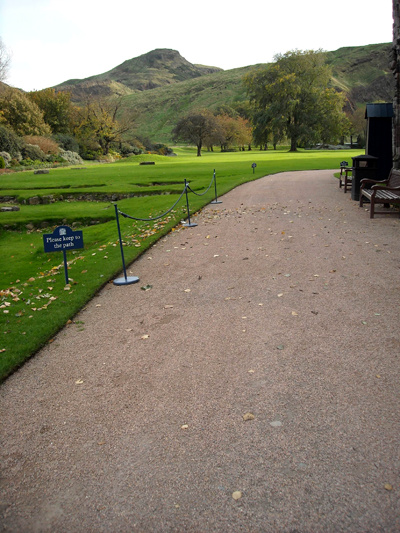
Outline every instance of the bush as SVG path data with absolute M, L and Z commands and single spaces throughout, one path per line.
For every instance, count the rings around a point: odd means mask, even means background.
M 4 151 L 8 153 L 13 157 L 18 156 L 24 143 L 23 139 L 19 137 L 10 129 L 5 126 L 0 125 L 0 151 Z
M 166 145 L 164 144 L 159 143 L 154 145 L 154 151 L 157 153 L 161 155 L 167 155 L 173 153 L 173 150 Z
M 53 135 L 53 139 L 57 142 L 61 149 L 68 151 L 75 152 L 79 152 L 79 144 L 76 139 L 72 136 L 71 135 L 59 133 L 60 134 Z
M 60 153 L 60 157 L 61 155 L 62 159 L 73 165 L 80 164 L 84 163 L 83 162 L 82 158 L 80 156 L 77 152 L 61 150 Z
M 27 144 L 22 148 L 21 152 L 24 160 L 41 161 L 45 161 L 46 159 L 46 155 L 39 147 L 39 146 L 28 144 Z
M 137 146 L 133 144 L 125 143 L 121 143 L 118 149 L 121 155 L 126 157 L 126 156 L 134 154 L 137 155 L 143 152 L 143 150 Z
M 34 145 L 38 146 L 45 154 L 59 154 L 59 147 L 57 143 L 53 140 L 47 137 L 39 136 L 25 136 L 24 139 L 27 144 Z
M 0 169 L 5 169 L 6 167 L 6 165 L 3 157 L 1 155 L 0 158 Z
M 12 158 L 10 154 L 6 152 L 0 152 L 0 155 L 3 159 L 5 163 L 6 167 L 9 166 L 10 162 Z

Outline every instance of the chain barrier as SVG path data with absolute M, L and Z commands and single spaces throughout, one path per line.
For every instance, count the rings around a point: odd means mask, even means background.
M 180 196 L 177 201 L 173 204 L 173 206 L 164 213 L 155 217 L 149 218 L 142 218 L 134 217 L 123 212 L 119 210 L 118 211 L 123 217 L 138 221 L 151 222 L 159 219 L 162 218 L 171 212 L 181 199 L 186 192 L 188 186 L 186 183 L 185 186 Z
M 187 186 L 189 190 L 197 196 L 204 196 L 210 189 L 215 179 L 215 170 L 212 178 L 210 183 L 207 189 L 202 193 L 198 193 L 196 192 L 191 188 L 189 184 Z
M 188 190 L 189 190 L 198 196 L 204 196 L 209 191 L 214 181 L 215 191 L 215 199 L 210 203 L 214 204 L 223 203 L 217 199 L 216 174 L 214 169 L 213 176 L 208 187 L 204 193 L 196 193 L 190 186 L 186 179 L 184 181 L 184 189 L 175 203 L 165 212 L 155 217 L 147 218 L 134 217 L 125 213 L 118 209 L 117 204 L 114 204 L 119 237 L 120 249 L 122 261 L 124 277 L 116 279 L 113 283 L 116 285 L 125 285 L 135 283 L 139 281 L 139 277 L 133 276 L 127 277 L 123 248 L 122 239 L 119 221 L 119 214 L 124 217 L 137 221 L 146 222 L 152 222 L 164 217 L 170 213 L 180 201 L 185 194 L 186 196 L 186 201 L 188 221 L 185 225 L 187 227 L 193 227 L 198 225 L 190 221 L 190 212 L 188 196 Z

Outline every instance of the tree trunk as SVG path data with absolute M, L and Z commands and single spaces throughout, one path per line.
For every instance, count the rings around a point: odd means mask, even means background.
M 197 146 L 197 155 L 198 157 L 202 155 L 201 154 L 202 143 L 199 143 Z
M 297 139 L 292 137 L 291 140 L 290 152 L 297 152 Z

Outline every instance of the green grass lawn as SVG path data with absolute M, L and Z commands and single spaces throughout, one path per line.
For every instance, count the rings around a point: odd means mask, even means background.
M 0 213 L 0 322 L 0 380 L 4 378 L 51 339 L 85 304 L 101 287 L 116 276 L 122 268 L 114 206 L 110 199 L 114 195 L 120 210 L 139 218 L 154 217 L 168 210 L 180 196 L 186 179 L 198 194 L 208 188 L 215 168 L 219 196 L 245 182 L 278 172 L 313 169 L 338 169 L 341 161 L 359 155 L 360 151 L 304 151 L 289 154 L 286 150 L 263 152 L 259 151 L 228 153 L 206 152 L 198 159 L 193 148 L 176 148 L 177 157 L 145 155 L 111 164 L 85 164 L 83 168 L 68 168 L 52 169 L 49 174 L 35 175 L 30 171 L 0 176 L 0 197 L 11 196 L 18 199 L 20 211 Z M 130 263 L 160 238 L 186 218 L 186 204 L 184 196 L 171 213 L 155 222 L 137 222 L 121 217 L 120 221 L 126 264 Z M 62 253 L 45 253 L 43 247 L 43 234 L 51 232 L 62 223 L 83 231 L 84 249 L 67 252 L 69 287 L 65 285 Z M 193 214 L 213 199 L 214 186 L 202 197 L 189 194 L 190 209 Z M 29 205 L 29 199 L 34 196 L 54 201 L 47 204 Z M 138 165 L 143 160 L 154 161 L 156 165 Z M 82 195 L 91 195 L 91 201 L 83 201 Z M 254 174 L 252 167 L 253 162 L 257 164 Z

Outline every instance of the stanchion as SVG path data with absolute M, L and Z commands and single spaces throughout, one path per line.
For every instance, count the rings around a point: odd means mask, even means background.
M 215 200 L 214 200 L 209 203 L 214 204 L 221 204 L 222 202 L 223 201 L 218 200 L 217 193 L 216 176 L 216 172 L 214 168 L 213 180 L 214 178 L 215 195 Z
M 121 253 L 124 276 L 125 277 L 118 278 L 113 281 L 113 285 L 126 285 L 136 283 L 139 281 L 139 278 L 135 276 L 127 276 L 124 257 L 123 247 L 121 234 L 119 220 L 119 215 L 118 211 L 117 204 L 113 204 L 115 205 L 115 209 L 117 225 L 120 245 L 120 249 Z
M 185 188 L 186 200 L 188 219 L 188 223 L 184 224 L 185 227 L 194 227 L 198 225 L 195 223 L 191 223 L 190 216 L 189 204 L 188 197 L 187 189 L 188 187 L 187 181 L 185 178 Z

